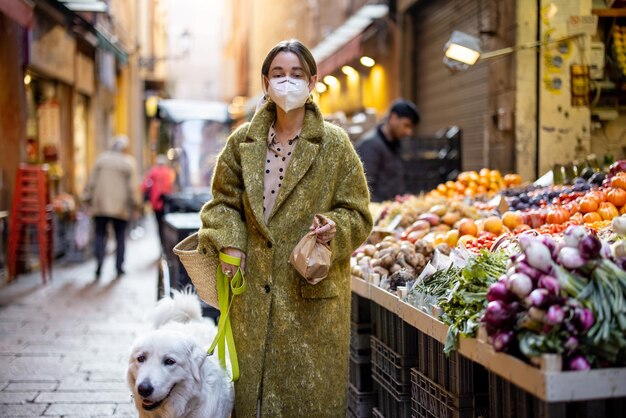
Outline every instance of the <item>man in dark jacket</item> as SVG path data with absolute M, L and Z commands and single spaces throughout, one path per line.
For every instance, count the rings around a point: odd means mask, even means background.
M 404 170 L 403 161 L 400 155 L 400 140 L 411 135 L 420 119 L 419 113 L 416 107 L 411 101 L 399 100 L 393 104 L 385 121 L 374 129 L 363 136 L 356 145 L 356 149 L 363 163 L 370 190 L 372 201 L 377 202 L 393 199 L 396 195 L 405 193 Z

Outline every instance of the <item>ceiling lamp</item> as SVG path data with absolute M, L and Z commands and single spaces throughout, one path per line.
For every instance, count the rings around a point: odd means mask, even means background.
M 325 83 L 329 86 L 335 86 L 339 85 L 339 80 L 335 77 L 331 75 L 328 75 L 323 78 L 324 83 Z
M 360 63 L 365 66 L 370 68 L 374 66 L 375 64 L 375 60 L 370 57 L 366 56 L 364 56 L 360 58 Z
M 341 70 L 342 70 L 343 73 L 348 76 L 352 76 L 358 74 L 356 70 L 352 67 L 348 65 L 344 65 Z

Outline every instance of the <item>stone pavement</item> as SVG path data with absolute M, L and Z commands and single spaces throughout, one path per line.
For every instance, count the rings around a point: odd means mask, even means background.
M 125 372 L 130 347 L 135 337 L 151 328 L 146 318 L 155 304 L 159 248 L 154 226 L 150 224 L 145 237 L 128 241 L 126 253 L 126 276 L 116 280 L 113 256 L 107 258 L 100 281 L 94 281 L 95 260 L 79 264 L 55 266 L 53 280 L 44 286 L 39 274 L 22 275 L 14 282 L 0 289 L 0 417 L 137 417 L 125 380 Z

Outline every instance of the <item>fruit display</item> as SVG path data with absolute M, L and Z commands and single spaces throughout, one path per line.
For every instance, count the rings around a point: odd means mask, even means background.
M 456 348 L 460 337 L 475 337 L 482 323 L 495 351 L 503 351 L 533 363 L 544 354 L 561 355 L 564 370 L 571 370 L 626 365 L 626 165 L 626 161 L 617 161 L 604 171 L 588 167 L 575 171 L 580 177 L 569 176 L 566 184 L 543 186 L 522 183 L 518 175 L 502 175 L 493 169 L 461 173 L 455 181 L 440 184 L 437 189 L 419 196 L 404 196 L 379 205 L 375 230 L 368 243 L 354 253 L 352 274 L 394 293 L 406 285 L 406 301 L 443 321 L 449 327 L 445 348 L 446 354 Z
M 474 171 L 463 172 L 458 175 L 457 180 L 439 184 L 436 189 L 431 192 L 431 195 L 453 198 L 458 197 L 472 197 L 484 195 L 491 196 L 503 189 L 520 185 L 522 182 L 521 176 L 514 174 L 508 174 L 503 177 L 498 170 L 491 170 L 484 168 L 478 172 Z

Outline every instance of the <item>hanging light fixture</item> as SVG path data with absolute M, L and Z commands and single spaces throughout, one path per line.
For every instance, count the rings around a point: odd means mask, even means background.
M 458 31 L 454 31 L 444 48 L 444 57 L 443 61 L 445 65 L 454 70 L 465 70 L 476 63 L 479 59 L 482 61 L 510 54 L 520 50 L 530 49 L 549 44 L 562 42 L 568 40 L 584 36 L 584 33 L 577 33 L 557 38 L 521 44 L 492 51 L 482 52 L 479 39 L 466 33 Z
M 360 59 L 360 63 L 366 67 L 373 67 L 375 64 L 375 60 L 368 56 L 362 56 Z
M 322 82 L 317 82 L 316 85 L 316 91 L 321 94 L 327 91 L 327 85 Z

